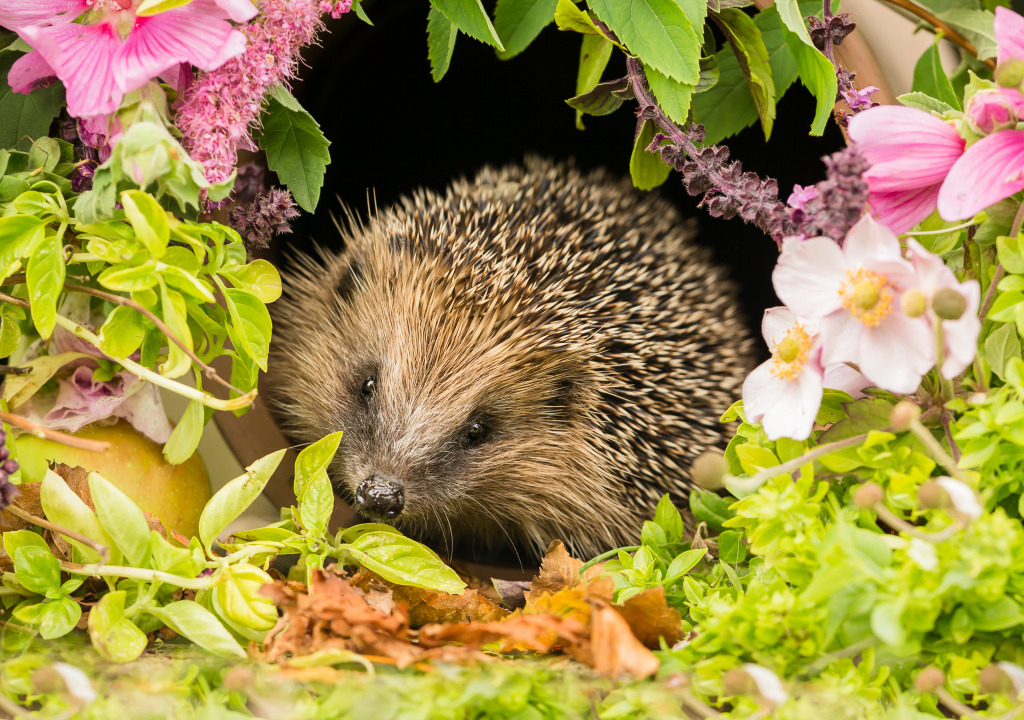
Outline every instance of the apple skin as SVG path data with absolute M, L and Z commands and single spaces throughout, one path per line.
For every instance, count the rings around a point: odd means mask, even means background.
M 72 435 L 76 437 L 111 443 L 110 450 L 102 453 L 71 447 L 24 433 L 15 439 L 14 455 L 24 470 L 24 482 L 41 480 L 48 462 L 57 462 L 99 473 L 128 496 L 143 510 L 155 516 L 166 528 L 175 530 L 187 537 L 197 536 L 200 514 L 212 495 L 208 474 L 198 452 L 181 465 L 172 465 L 164 459 L 161 446 L 134 429 L 128 422 L 121 420 L 112 425 L 88 425 Z

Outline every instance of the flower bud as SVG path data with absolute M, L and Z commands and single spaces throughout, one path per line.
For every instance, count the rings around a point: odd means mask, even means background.
M 924 314 L 927 307 L 927 300 L 923 292 L 919 289 L 913 288 L 904 293 L 901 298 L 901 308 L 905 315 L 912 318 L 917 318 Z
M 884 491 L 882 487 L 876 483 L 872 482 L 867 482 L 860 486 L 854 493 L 852 498 L 855 505 L 865 509 L 873 507 L 883 500 L 884 496 Z
M 890 416 L 890 422 L 893 429 L 898 432 L 903 432 L 910 428 L 911 424 L 921 415 L 921 409 L 911 401 L 903 400 L 898 403 L 893 409 Z
M 978 682 L 981 693 L 1007 693 L 1014 697 L 1024 690 L 1024 668 L 1009 662 L 1002 661 L 988 666 L 981 671 Z
M 69 699 L 76 705 L 86 705 L 96 700 L 97 694 L 88 676 L 78 667 L 61 662 L 57 662 L 48 667 L 41 667 L 34 672 L 32 678 L 34 690 L 41 694 L 56 694 L 63 695 Z
M 918 491 L 918 504 L 921 509 L 940 509 L 948 507 L 950 505 L 948 493 L 935 480 L 929 480 L 921 485 Z
M 922 693 L 932 693 L 941 688 L 945 681 L 945 676 L 942 670 L 933 666 L 923 669 L 915 678 L 914 685 L 917 690 Z
M 947 494 L 950 506 L 955 513 L 965 519 L 972 520 L 981 516 L 983 512 L 982 507 L 974 490 L 963 482 L 949 477 L 939 477 L 934 480 Z
M 994 74 L 994 78 L 997 84 L 1004 88 L 1017 88 L 1024 80 L 1024 60 L 1017 58 L 1009 58 L 998 65 Z
M 966 308 L 966 300 L 960 293 L 951 288 L 942 288 L 935 293 L 932 302 L 932 308 L 938 317 L 947 320 L 957 320 L 961 318 Z
M 708 450 L 699 454 L 693 461 L 691 465 L 691 476 L 694 483 L 707 490 L 716 490 L 724 487 L 728 472 L 728 465 L 722 453 L 715 450 Z
M 231 624 L 234 629 L 250 639 L 261 640 L 263 635 L 276 624 L 278 617 L 277 609 L 273 601 L 259 592 L 262 586 L 273 582 L 269 575 L 258 567 L 248 564 L 238 564 L 228 567 L 223 582 L 214 587 L 212 594 L 212 602 L 219 615 Z
M 1014 127 L 1024 113 L 1024 99 L 1017 90 L 997 89 L 978 91 L 967 104 L 966 115 L 973 126 L 984 135 L 1000 130 Z

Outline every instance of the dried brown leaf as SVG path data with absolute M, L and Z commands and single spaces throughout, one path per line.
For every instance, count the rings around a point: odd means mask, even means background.
M 560 540 L 555 540 L 550 545 L 542 562 L 539 574 L 532 580 L 529 593 L 556 592 L 566 587 L 574 587 L 581 584 L 586 584 L 600 576 L 603 569 L 603 563 L 591 567 L 581 576 L 579 571 L 584 562 L 571 557 Z
M 653 653 L 635 637 L 625 619 L 610 605 L 602 601 L 594 601 L 591 617 L 590 658 L 577 657 L 591 666 L 599 673 L 609 678 L 618 678 L 626 675 L 639 679 L 650 677 L 656 673 L 660 663 Z
M 575 617 L 562 618 L 547 614 L 541 615 L 514 614 L 501 621 L 485 623 L 457 623 L 435 624 L 425 626 L 419 631 L 420 644 L 425 647 L 434 647 L 451 642 L 458 642 L 469 648 L 477 648 L 500 640 L 503 651 L 524 649 L 542 653 L 549 652 L 560 646 L 578 645 L 586 642 L 585 624 Z
M 394 601 L 404 604 L 408 611 L 410 627 L 419 627 L 433 623 L 470 622 L 490 622 L 498 620 L 509 615 L 508 611 L 498 606 L 474 589 L 467 589 L 459 596 L 426 589 L 392 584 L 364 568 L 351 579 L 352 584 L 364 590 L 371 605 L 370 592 L 373 588 L 385 588 Z
M 663 638 L 669 646 L 674 645 L 682 636 L 682 618 L 679 611 L 667 605 L 664 587 L 649 588 L 627 599 L 623 605 L 614 607 L 627 622 L 634 636 L 648 648 L 656 649 L 660 647 L 659 638 Z

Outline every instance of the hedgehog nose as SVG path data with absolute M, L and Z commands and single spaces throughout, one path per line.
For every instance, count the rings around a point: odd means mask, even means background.
M 358 508 L 361 512 L 373 516 L 391 519 L 397 516 L 402 512 L 404 505 L 404 488 L 402 482 L 391 476 L 374 474 L 362 481 L 356 490 L 355 497 Z

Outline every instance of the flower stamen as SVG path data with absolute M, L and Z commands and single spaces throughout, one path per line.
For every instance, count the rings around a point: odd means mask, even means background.
M 801 373 L 808 359 L 813 342 L 810 334 L 802 323 L 797 323 L 788 330 L 785 336 L 772 350 L 772 374 L 781 380 L 790 381 L 798 377 Z
M 889 313 L 892 307 L 893 291 L 884 274 L 862 268 L 847 271 L 847 280 L 840 285 L 839 293 L 843 307 L 855 318 L 868 327 L 876 327 Z

